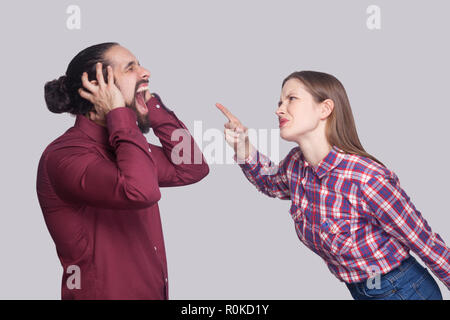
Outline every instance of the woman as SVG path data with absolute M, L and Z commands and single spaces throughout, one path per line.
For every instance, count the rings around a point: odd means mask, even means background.
M 290 210 L 299 240 L 324 259 L 332 273 L 341 281 L 345 282 L 354 299 L 442 299 L 438 285 L 426 269 L 419 264 L 408 252 L 413 250 L 450 290 L 450 251 L 440 236 L 433 232 L 401 187 L 397 176 L 379 161 L 364 150 L 358 137 L 349 101 L 344 87 L 334 76 L 324 73 L 309 71 L 293 72 L 283 81 L 281 96 L 276 113 L 279 118 L 281 138 L 298 144 L 277 166 L 250 144 L 245 126 L 221 104 L 215 104 L 229 120 L 225 125 L 225 140 L 236 150 L 235 158 L 247 178 L 258 190 L 271 197 L 291 200 Z

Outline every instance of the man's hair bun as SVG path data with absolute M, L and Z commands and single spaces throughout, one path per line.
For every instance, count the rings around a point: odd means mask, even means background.
M 70 98 L 67 90 L 66 81 L 66 76 L 62 76 L 57 79 L 47 82 L 44 87 L 45 95 L 45 100 L 48 108 L 51 112 L 56 113 L 70 112 L 71 108 L 70 104 L 71 104 Z

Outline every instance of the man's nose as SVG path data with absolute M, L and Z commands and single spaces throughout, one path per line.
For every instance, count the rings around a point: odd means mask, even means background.
M 148 80 L 150 77 L 150 73 L 147 69 L 143 68 L 141 68 L 141 72 L 140 77 L 146 80 Z

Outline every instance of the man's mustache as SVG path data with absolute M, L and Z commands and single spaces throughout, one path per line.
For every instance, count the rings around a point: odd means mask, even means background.
M 140 80 L 142 81 L 138 81 L 136 84 L 135 89 L 135 93 L 138 89 L 138 88 L 140 85 L 146 83 L 144 84 L 148 84 L 150 82 L 147 80 Z

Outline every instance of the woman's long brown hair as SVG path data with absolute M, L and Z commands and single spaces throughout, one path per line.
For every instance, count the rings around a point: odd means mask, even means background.
M 311 71 L 298 71 L 291 74 L 283 80 L 282 87 L 290 79 L 299 79 L 313 97 L 316 102 L 320 103 L 327 99 L 333 100 L 334 104 L 334 108 L 327 120 L 326 129 L 326 136 L 328 141 L 331 145 L 339 148 L 349 154 L 356 154 L 362 156 L 367 157 L 384 166 L 384 164 L 373 156 L 367 153 L 362 146 L 358 136 L 349 100 L 344 87 L 338 79 L 331 75 L 326 73 Z

